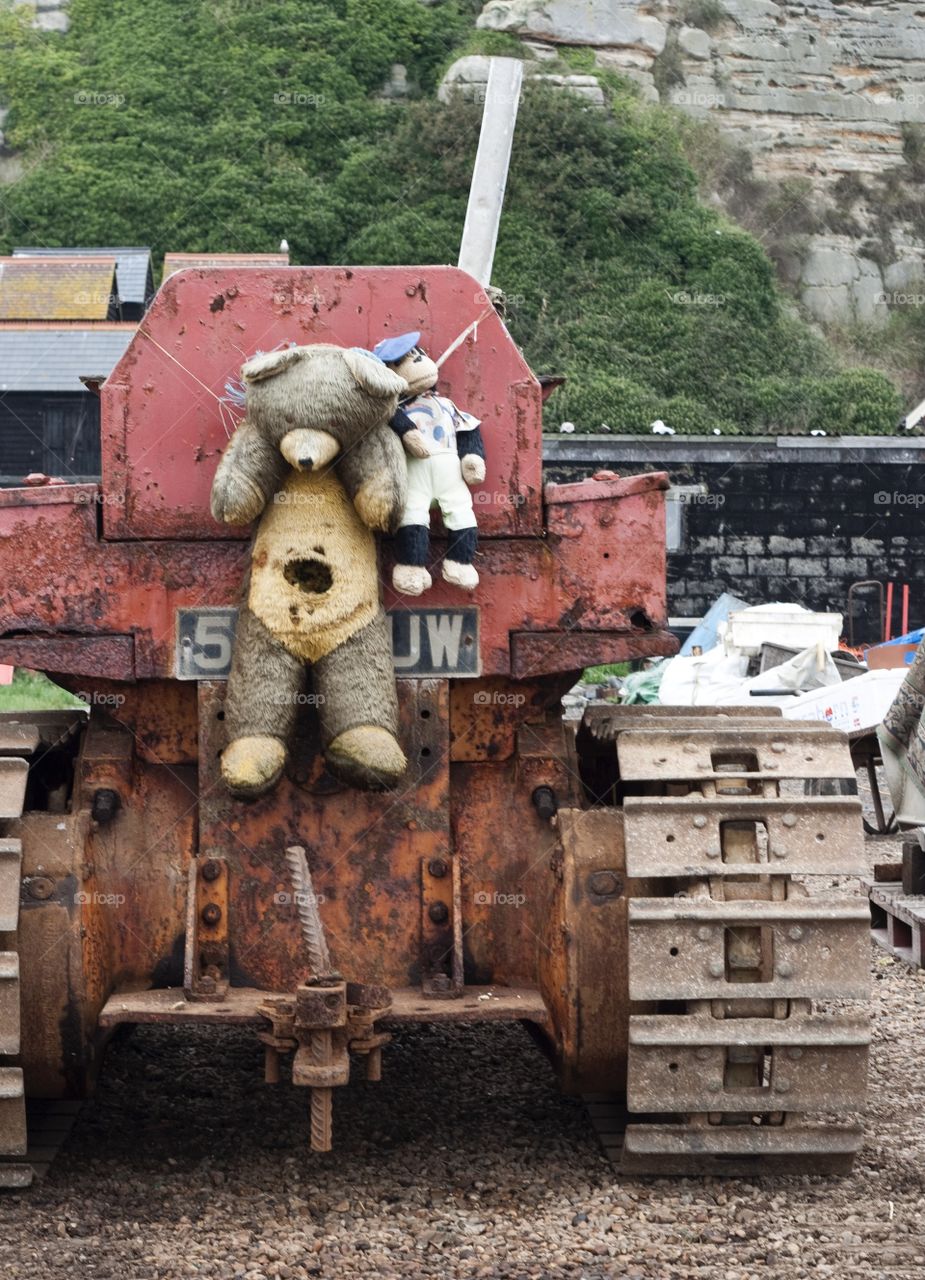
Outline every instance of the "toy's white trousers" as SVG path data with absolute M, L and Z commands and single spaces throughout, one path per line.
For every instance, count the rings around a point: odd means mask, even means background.
M 461 475 L 459 459 L 455 452 L 444 451 L 426 458 L 407 457 L 408 497 L 401 524 L 429 526 L 431 508 L 435 505 L 439 506 L 445 527 L 450 531 L 474 527 L 477 523 L 470 492 Z

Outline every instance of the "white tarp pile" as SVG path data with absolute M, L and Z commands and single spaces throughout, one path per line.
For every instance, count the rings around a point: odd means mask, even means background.
M 842 622 L 841 614 L 814 613 L 798 605 L 777 603 L 732 610 L 708 639 L 713 645 L 704 652 L 679 655 L 665 663 L 658 696 L 660 703 L 685 706 L 780 705 L 784 717 L 796 719 L 825 719 L 848 733 L 876 727 L 889 707 L 903 678 L 903 670 L 873 670 L 844 681 L 830 653 L 837 648 Z M 754 676 L 746 675 L 750 659 L 760 653 L 763 643 L 801 649 L 797 655 Z

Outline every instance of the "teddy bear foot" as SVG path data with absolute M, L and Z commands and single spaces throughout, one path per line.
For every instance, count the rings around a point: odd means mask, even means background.
M 393 569 L 392 578 L 392 585 L 394 590 L 402 595 L 417 596 L 422 594 L 432 586 L 432 578 L 426 567 L 412 565 L 396 564 Z
M 224 782 L 234 795 L 243 799 L 254 799 L 267 791 L 280 779 L 286 760 L 286 748 L 280 740 L 269 736 L 247 736 L 232 741 L 222 754 L 221 771 Z
M 449 583 L 469 591 L 475 590 L 479 583 L 479 575 L 472 564 L 463 564 L 448 559 L 444 561 L 442 575 L 445 580 Z
M 325 752 L 325 756 L 332 773 L 348 784 L 370 790 L 380 790 L 395 784 L 407 768 L 407 761 L 398 743 L 389 731 L 379 726 L 365 724 L 343 732 L 330 743 Z

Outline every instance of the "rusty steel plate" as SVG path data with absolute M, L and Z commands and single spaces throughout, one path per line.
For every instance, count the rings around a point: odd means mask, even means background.
M 713 800 L 696 794 L 685 797 L 627 796 L 624 805 L 627 872 L 634 877 L 662 876 L 683 877 L 742 875 L 744 871 L 779 874 L 865 874 L 869 868 L 864 851 L 860 799 L 840 796 L 800 797 L 721 797 Z M 725 824 L 754 823 L 756 862 L 732 860 Z
M 855 777 L 847 737 L 827 725 L 808 727 L 798 720 L 721 728 L 709 727 L 688 728 L 681 734 L 674 728 L 634 728 L 619 735 L 617 747 L 621 778 L 628 780 L 701 779 L 721 780 L 729 777 L 771 781 L 781 778 L 801 778 L 822 779 Z
M 25 759 L 14 757 L 0 758 L 0 819 L 14 819 L 21 816 L 25 797 L 25 791 L 29 765 Z
M 0 1071 L 0 1155 L 22 1155 L 26 1153 L 27 1144 L 26 1117 L 22 1069 L 13 1067 L 2 1067 Z
M 865 900 L 852 898 L 826 899 L 800 898 L 779 902 L 746 900 L 725 902 L 708 899 L 673 899 L 639 898 L 629 901 L 629 994 L 631 1000 L 692 1000 L 742 998 L 867 998 L 869 984 L 867 936 L 870 915 Z M 773 976 L 763 981 L 729 981 L 736 970 L 729 962 L 738 938 L 748 939 L 759 928 L 764 936 Z
M 20 1052 L 20 982 L 19 955 L 14 952 L 0 952 L 0 1056 L 11 1056 Z
M 817 1018 L 762 1019 L 758 1018 L 729 1019 L 659 1015 L 631 1018 L 627 1096 L 629 1109 L 636 1112 L 815 1112 L 856 1110 L 865 1104 L 870 1027 L 860 1020 Z M 741 1063 L 753 1062 L 754 1084 L 736 1083 Z
M 749 1124 L 700 1127 L 681 1125 L 639 1124 L 626 1127 L 621 1169 L 627 1174 L 709 1174 L 727 1176 L 847 1172 L 864 1139 L 860 1126 L 809 1125 L 759 1126 Z
M 26 756 L 32 754 L 38 747 L 41 740 L 40 730 L 37 725 L 5 722 L 0 718 L 0 756 Z
M 117 992 L 108 999 L 99 1016 L 99 1026 L 110 1027 L 125 1023 L 173 1023 L 265 1025 L 260 1007 L 273 1000 L 292 998 L 285 993 L 243 988 L 228 988 L 222 1000 L 208 1003 L 187 1001 L 181 988 Z M 550 1018 L 541 994 L 536 988 L 466 986 L 458 999 L 426 999 L 419 988 L 392 988 L 392 1007 L 382 1021 L 389 1023 L 529 1021 L 547 1026 Z
M 18 925 L 22 855 L 21 840 L 12 838 L 0 838 L 0 933 L 14 932 Z

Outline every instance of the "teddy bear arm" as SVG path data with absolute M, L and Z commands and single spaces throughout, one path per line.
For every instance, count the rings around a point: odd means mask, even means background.
M 347 450 L 337 463 L 338 474 L 361 519 L 371 529 L 394 534 L 400 524 L 407 497 L 407 473 L 403 450 L 399 437 L 388 426 L 365 436 L 358 444 Z
M 400 404 L 389 424 L 402 442 L 403 448 L 410 456 L 419 458 L 428 457 L 430 452 L 425 438 L 421 431 L 416 427 L 414 421 Z
M 481 429 L 477 426 L 470 430 L 457 432 L 457 452 L 460 459 L 461 471 L 466 485 L 482 484 L 486 475 L 485 452 Z
M 219 463 L 213 482 L 211 496 L 211 511 L 216 520 L 232 524 L 247 524 L 260 515 L 272 495 L 281 484 L 287 469 L 287 464 L 281 453 L 267 441 L 257 427 L 245 420 L 236 430 Z

